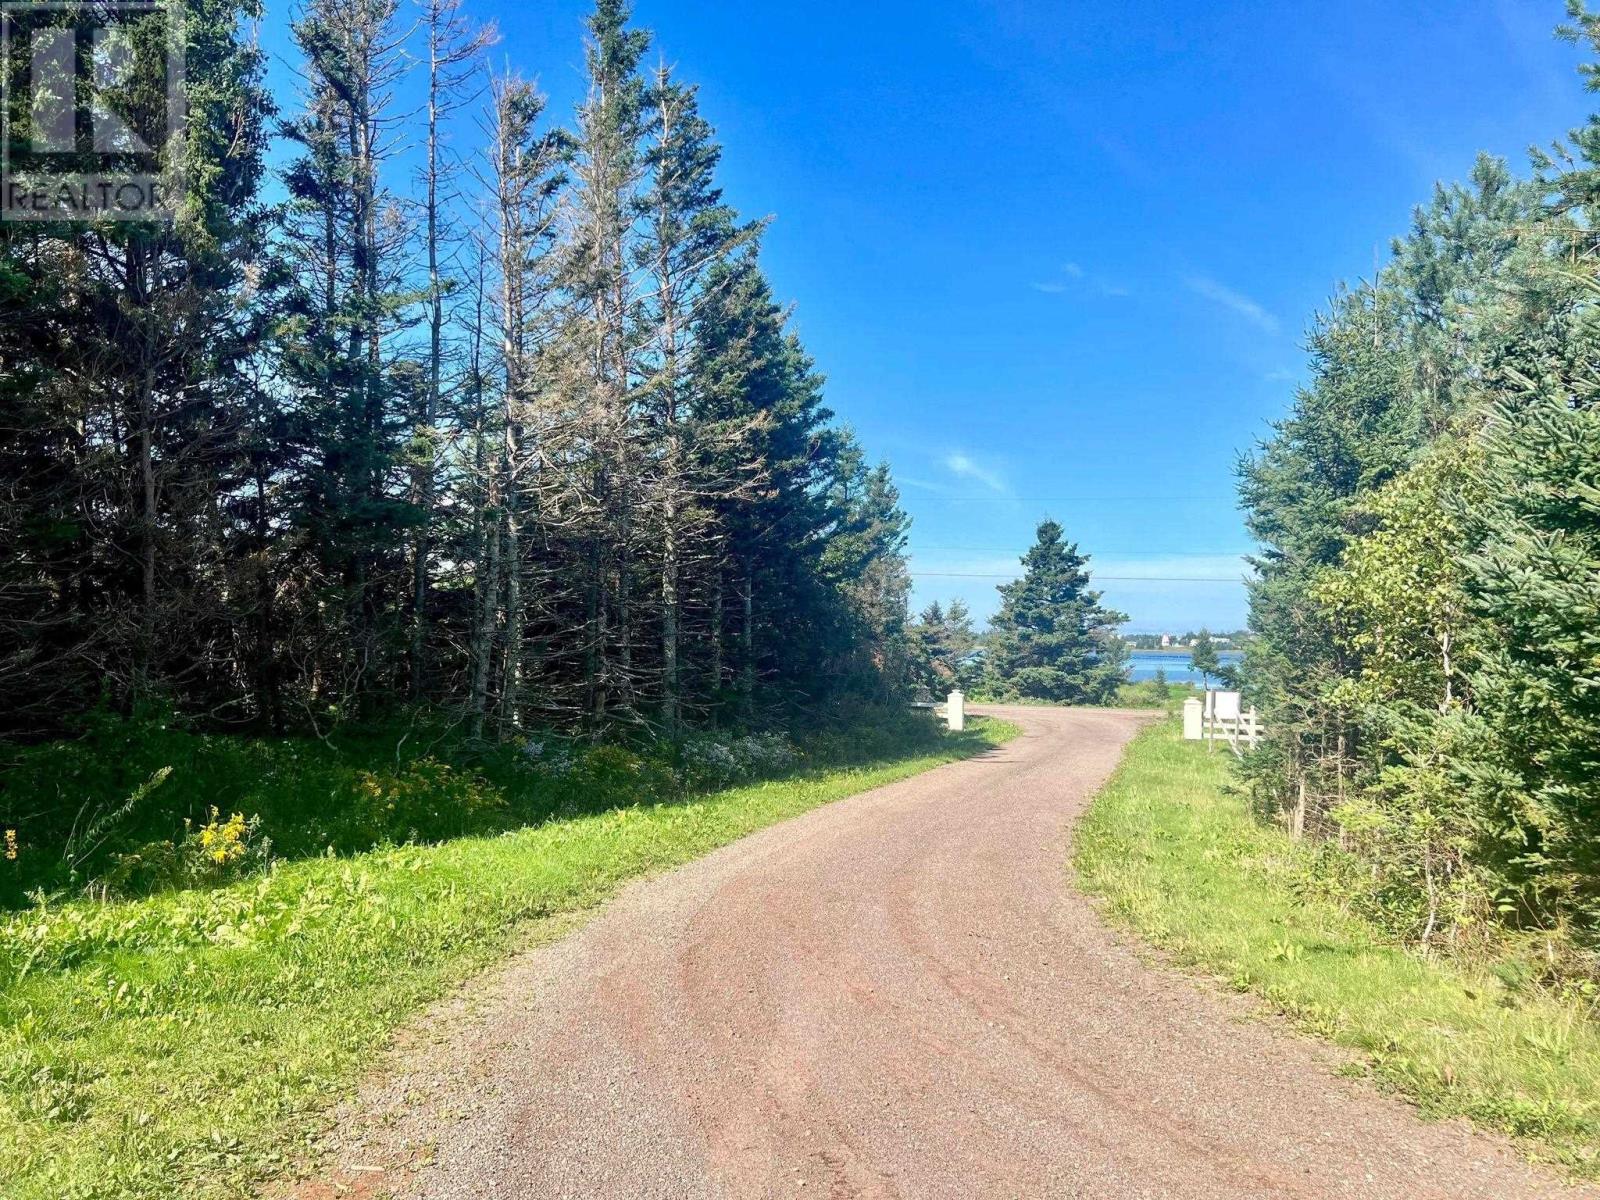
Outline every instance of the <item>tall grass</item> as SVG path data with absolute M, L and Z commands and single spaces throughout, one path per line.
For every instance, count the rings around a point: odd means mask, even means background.
M 982 751 L 1017 732 L 1004 724 L 979 721 L 967 734 L 914 742 L 897 754 L 878 741 L 865 764 L 842 766 L 818 762 L 782 780 L 604 811 L 568 814 L 498 835 L 278 863 L 269 872 L 222 887 L 181 890 L 123 903 L 69 902 L 16 914 L 0 926 L 0 1192 L 10 1200 L 140 1200 L 242 1196 L 295 1155 L 297 1141 L 400 1021 L 523 938 L 603 901 L 629 878 L 677 864 L 804 810 Z M 835 758 L 861 758 L 848 740 L 831 747 Z
M 1074 862 L 1086 889 L 1105 898 L 1109 911 L 1185 965 L 1260 997 L 1308 1031 L 1357 1052 L 1360 1072 L 1415 1101 L 1429 1116 L 1460 1116 L 1521 1139 L 1532 1155 L 1561 1161 L 1580 1176 L 1600 1176 L 1600 1031 L 1592 1001 L 1580 995 L 1558 997 L 1509 986 L 1488 963 L 1475 967 L 1427 960 L 1385 939 L 1377 929 L 1306 887 L 1305 851 L 1252 817 L 1243 797 L 1228 790 L 1230 757 L 1182 740 L 1171 722 L 1144 732 L 1078 827 Z

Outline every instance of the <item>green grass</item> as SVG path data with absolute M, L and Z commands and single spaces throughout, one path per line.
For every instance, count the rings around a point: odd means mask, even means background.
M 415 709 L 366 725 L 341 726 L 325 736 L 264 737 L 199 730 L 169 716 L 89 713 L 69 737 L 34 745 L 0 744 L 0 830 L 15 837 L 0 856 L 0 908 L 28 908 L 39 893 L 58 898 L 90 891 L 123 899 L 192 884 L 213 884 L 232 871 L 212 871 L 193 843 L 207 822 L 237 814 L 250 819 L 250 846 L 269 845 L 277 860 L 353 854 L 383 846 L 491 835 L 565 816 L 700 793 L 791 773 L 797 762 L 864 763 L 933 740 L 936 728 L 905 710 L 863 707 L 835 714 L 835 723 L 802 729 L 800 745 L 776 734 L 699 734 L 682 741 L 591 742 L 538 729 L 508 741 L 482 742 L 441 713 Z
M 1171 722 L 1142 734 L 1077 829 L 1075 864 L 1086 889 L 1105 898 L 1111 914 L 1163 949 L 1180 965 L 1213 975 L 1239 991 L 1255 994 L 1306 1030 L 1357 1052 L 1356 1070 L 1415 1101 L 1429 1116 L 1462 1116 L 1517 1138 L 1533 1156 L 1559 1161 L 1584 1177 L 1600 1176 L 1600 1030 L 1590 1004 L 1508 991 L 1490 971 L 1426 960 L 1385 941 L 1375 929 L 1338 906 L 1303 892 L 1300 851 L 1283 834 L 1254 820 L 1242 796 L 1228 790 L 1230 756 L 1184 742 Z
M 1183 682 L 1169 682 L 1164 687 L 1152 679 L 1135 682 L 1126 682 L 1119 686 L 1115 707 L 1165 710 L 1170 714 L 1181 712 L 1184 700 L 1200 694 L 1196 689 Z
M 604 901 L 627 879 L 673 866 L 803 811 L 985 750 L 1019 732 L 1003 722 L 976 721 L 970 731 L 868 766 L 813 770 L 790 778 L 676 801 L 563 818 L 496 836 L 279 864 L 271 873 L 212 890 L 189 890 L 111 905 L 80 901 L 16 915 L 0 926 L 0 1190 L 10 1200 L 240 1196 L 294 1160 L 331 1100 L 346 1091 L 396 1025 L 517 943 Z

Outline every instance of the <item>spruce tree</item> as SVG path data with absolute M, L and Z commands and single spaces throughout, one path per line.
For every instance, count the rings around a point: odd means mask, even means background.
M 948 662 L 948 634 L 944 610 L 937 600 L 925 607 L 908 629 L 910 649 L 917 683 L 936 692 L 947 683 L 949 677 Z
M 975 630 L 969 608 L 963 600 L 955 599 L 950 602 L 945 611 L 946 642 L 950 665 L 956 685 L 963 691 L 971 692 L 978 684 L 981 668 L 976 656 L 979 645 L 979 637 Z
M 422 176 L 428 342 L 425 384 L 416 389 L 417 407 L 412 419 L 412 502 L 417 512 L 412 549 L 409 678 L 412 700 L 420 699 L 430 680 L 430 590 L 432 582 L 439 464 L 449 395 L 445 374 L 449 350 L 446 323 L 448 297 L 459 282 L 448 273 L 459 241 L 442 218 L 448 206 L 462 202 L 463 189 L 452 184 L 458 165 L 446 144 L 445 121 L 474 98 L 481 85 L 484 53 L 498 37 L 494 26 L 475 26 L 462 11 L 462 0 L 420 0 L 420 23 L 427 63 L 426 138 Z
M 797 339 L 785 331 L 784 318 L 751 248 L 713 272 L 697 321 L 693 387 L 703 435 L 696 440 L 694 472 L 703 478 L 736 480 L 705 501 L 709 512 L 704 598 L 708 626 L 704 675 L 714 718 L 754 713 L 758 682 L 767 680 L 793 704 L 827 693 L 831 656 L 848 638 L 842 598 L 824 560 L 846 517 L 837 505 L 844 435 L 828 426 L 832 416 L 822 401 L 822 381 Z
M 630 28 L 631 8 L 624 0 L 599 0 L 587 23 L 587 94 L 577 113 L 571 201 L 572 234 L 567 244 L 563 286 L 570 299 L 577 416 L 587 448 L 583 499 L 588 519 L 583 673 L 589 694 L 584 704 L 597 731 L 616 707 L 631 720 L 636 680 L 633 673 L 635 555 L 640 537 L 639 488 L 640 464 L 635 388 L 640 367 L 639 281 L 634 273 L 641 215 L 640 189 L 646 175 L 645 138 L 646 87 L 638 68 L 651 39 L 647 32 Z
M 999 587 L 1003 605 L 992 623 L 987 667 L 1001 694 L 1068 704 L 1098 704 L 1110 701 L 1125 678 L 1126 648 L 1115 633 L 1127 616 L 1101 605 L 1102 594 L 1090 588 L 1089 558 L 1079 553 L 1076 544 L 1064 542 L 1061 525 L 1049 519 L 1038 526 L 1035 544 L 1023 558 L 1024 574 L 1020 579 Z
M 123 707 L 178 699 L 178 683 L 203 706 L 250 712 L 252 697 L 240 695 L 230 639 L 257 594 L 235 573 L 233 503 L 243 468 L 241 448 L 257 393 L 250 372 L 263 335 L 255 304 L 266 218 L 258 197 L 271 101 L 262 83 L 262 56 L 242 27 L 260 12 L 247 0 L 193 0 L 184 6 L 187 125 L 181 136 L 167 137 L 166 14 L 155 8 L 118 27 L 131 67 L 100 81 L 96 103 L 123 114 L 153 151 L 168 195 L 178 197 L 171 220 L 6 223 L 0 232 L 0 478 L 0 598 L 0 683 L 8 716 L 54 722 L 101 697 Z M 17 39 L 0 70 L 18 82 L 25 39 Z M 13 110 L 15 138 L 32 117 L 23 105 Z
M 834 495 L 843 523 L 830 540 L 824 565 L 834 574 L 839 593 L 844 599 L 845 642 L 839 647 L 836 670 L 851 690 L 873 702 L 901 698 L 913 683 L 913 661 L 905 627 L 910 584 L 905 551 L 911 521 L 902 509 L 887 464 L 870 467 L 852 436 L 841 450 Z
M 1574 377 L 1546 376 L 1532 396 L 1515 396 L 1498 409 L 1487 432 L 1477 517 L 1485 532 L 1483 548 L 1467 560 L 1466 590 L 1474 612 L 1487 626 L 1478 634 L 1482 663 L 1472 678 L 1472 692 L 1485 734 L 1468 757 L 1465 774 L 1484 799 L 1489 848 L 1517 888 L 1519 902 L 1548 919 L 1578 916 L 1593 935 L 1600 922 L 1600 483 L 1600 393 L 1586 366 Z
M 643 198 L 644 233 L 637 250 L 638 265 L 646 280 L 643 310 L 650 333 L 640 394 L 648 447 L 646 474 L 659 554 L 661 722 L 669 734 L 677 732 L 683 715 L 682 654 L 685 572 L 692 539 L 705 531 L 708 515 L 704 500 L 739 483 L 738 472 L 695 473 L 695 443 L 716 433 L 702 422 L 693 384 L 694 334 L 720 266 L 757 235 L 759 225 L 741 225 L 714 182 L 721 153 L 708 122 L 700 115 L 695 88 L 678 83 L 664 65 L 657 70 L 648 97 L 650 182 Z
M 490 119 L 494 218 L 499 270 L 500 405 L 495 426 L 497 452 L 485 455 L 487 476 L 483 485 L 488 518 L 496 524 L 491 544 L 497 551 L 478 569 L 497 575 L 481 595 L 497 599 L 477 611 L 474 676 L 481 679 L 489 667 L 482 657 L 496 639 L 501 651 L 500 705 L 503 727 L 508 731 L 520 726 L 529 616 L 550 598 L 539 595 L 553 575 L 547 563 L 537 570 L 529 550 L 551 493 L 565 485 L 544 468 L 567 444 L 554 433 L 564 423 L 550 394 L 554 389 L 553 343 L 559 335 L 556 300 L 558 216 L 570 140 L 565 131 L 543 127 L 545 99 L 532 85 L 514 78 L 496 79 L 491 90 Z M 484 688 L 474 687 L 473 723 L 482 723 Z M 498 640 L 486 632 L 503 608 Z
M 403 545 L 420 514 L 396 485 L 405 468 L 406 443 L 418 389 L 427 387 L 423 365 L 400 355 L 394 341 L 404 309 L 406 230 L 381 174 L 393 152 L 394 89 L 407 68 L 397 0 L 310 0 L 291 26 L 295 42 L 306 57 L 304 110 L 285 131 L 303 150 L 285 174 L 289 203 L 282 247 L 293 281 L 279 335 L 280 370 L 298 417 L 290 479 L 294 525 L 312 554 L 299 556 L 304 590 L 318 594 L 317 647 L 311 651 L 322 702 L 341 708 L 354 700 L 362 710 L 393 691 L 401 665 L 405 597 L 411 589 Z
M 935 601 L 926 607 L 909 629 L 910 646 L 918 682 L 937 692 L 958 688 L 967 691 L 975 681 L 975 671 L 971 659 L 977 643 L 968 608 L 963 601 L 955 599 L 946 607 Z

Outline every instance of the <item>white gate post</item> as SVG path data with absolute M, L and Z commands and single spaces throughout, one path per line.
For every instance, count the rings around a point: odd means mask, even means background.
M 1197 696 L 1185 700 L 1183 707 L 1183 736 L 1185 740 L 1203 740 L 1203 703 Z
M 946 716 L 947 726 L 950 731 L 963 731 L 965 726 L 964 695 L 960 690 L 949 692 Z

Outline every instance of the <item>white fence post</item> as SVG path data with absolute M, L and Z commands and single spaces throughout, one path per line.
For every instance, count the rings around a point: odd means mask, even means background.
M 947 728 L 951 731 L 963 731 L 965 726 L 964 695 L 960 690 L 949 692 L 946 711 Z
M 1198 697 L 1192 697 L 1184 701 L 1183 710 L 1183 736 L 1185 740 L 1202 740 L 1204 735 L 1204 705 Z

